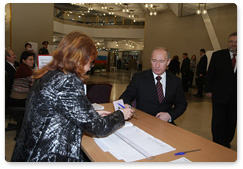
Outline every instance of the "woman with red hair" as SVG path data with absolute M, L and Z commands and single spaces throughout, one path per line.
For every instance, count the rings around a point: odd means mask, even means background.
M 104 136 L 111 133 L 123 125 L 125 120 L 129 119 L 132 115 L 132 109 L 127 108 L 116 111 L 112 113 L 104 111 L 96 112 L 87 98 L 84 92 L 84 81 L 87 77 L 85 74 L 89 71 L 92 63 L 97 56 L 97 50 L 94 43 L 91 38 L 84 34 L 77 32 L 72 32 L 63 38 L 53 56 L 53 60 L 47 65 L 34 73 L 33 77 L 35 81 L 32 87 L 27 104 L 25 115 L 21 130 L 15 146 L 11 161 L 71 161 L 76 162 L 83 161 L 83 157 L 81 147 L 82 134 L 85 132 L 98 136 Z

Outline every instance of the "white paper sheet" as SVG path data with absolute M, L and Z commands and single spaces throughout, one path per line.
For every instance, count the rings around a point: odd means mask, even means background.
M 192 162 L 190 160 L 184 157 L 182 157 L 180 158 L 169 162 Z
M 105 107 L 101 105 L 96 103 L 93 103 L 92 106 L 93 106 L 95 110 L 103 110 L 104 108 Z
M 176 149 L 158 139 L 152 136 L 135 126 L 134 125 L 133 127 L 131 122 L 126 122 L 126 125 L 112 134 L 106 137 L 102 138 L 94 138 L 95 141 L 103 151 L 107 152 L 108 151 L 119 160 L 122 159 L 127 162 L 130 162 L 140 160 L 148 157 L 149 156 L 154 156 L 172 151 Z

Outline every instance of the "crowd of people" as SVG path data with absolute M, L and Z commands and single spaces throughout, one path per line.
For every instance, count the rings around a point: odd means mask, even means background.
M 125 121 L 131 118 L 133 114 L 132 104 L 136 101 L 136 108 L 141 110 L 161 120 L 175 125 L 174 120 L 180 117 L 185 111 L 188 104 L 184 94 L 192 85 L 192 81 L 196 72 L 198 91 L 195 97 L 202 97 L 204 92 L 207 96 L 212 97 L 213 112 L 212 127 L 213 141 L 229 148 L 233 138 L 236 126 L 237 110 L 237 71 L 236 67 L 237 49 L 237 33 L 234 33 L 229 36 L 228 47 L 227 49 L 214 52 L 207 73 L 207 57 L 205 54 L 205 49 L 200 49 L 200 60 L 196 65 L 196 55 L 192 55 L 191 60 L 188 57 L 188 53 L 182 53 L 183 60 L 180 68 L 179 56 L 174 56 L 172 60 L 170 58 L 170 52 L 164 47 L 157 47 L 152 51 L 150 56 L 151 68 L 134 74 L 131 69 L 131 79 L 130 83 L 120 97 L 125 102 L 125 107 L 114 112 L 100 111 L 95 111 L 85 94 L 84 89 L 84 82 L 87 78 L 86 74 L 91 68 L 91 66 L 97 56 L 97 50 L 93 41 L 89 36 L 76 32 L 72 32 L 65 36 L 56 49 L 53 54 L 53 60 L 48 64 L 39 70 L 33 71 L 34 61 L 34 53 L 31 49 L 31 44 L 25 44 L 26 50 L 21 54 L 19 68 L 15 67 L 16 56 L 13 50 L 9 49 L 5 51 L 6 64 L 5 68 L 11 85 L 10 102 L 26 107 L 25 114 L 21 130 L 14 149 L 11 161 L 84 161 L 81 145 L 83 131 L 93 135 L 100 136 L 105 136 L 111 133 L 123 125 Z M 46 51 L 48 42 L 43 42 L 44 47 L 40 50 L 43 55 Z M 181 78 L 176 76 L 181 72 Z

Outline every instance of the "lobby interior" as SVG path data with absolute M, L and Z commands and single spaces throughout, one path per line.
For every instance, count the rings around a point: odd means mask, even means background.
M 150 68 L 149 54 L 154 47 L 163 45 L 167 47 L 171 53 L 171 56 L 178 55 L 181 63 L 182 59 L 181 55 L 184 51 L 188 52 L 190 56 L 196 53 L 198 63 L 199 59 L 199 49 L 204 48 L 208 51 L 214 51 L 220 49 L 226 48 L 228 35 L 237 30 L 237 8 L 235 4 L 230 4 L 208 10 L 207 18 L 204 16 L 194 14 L 183 16 L 177 16 L 170 10 L 164 11 L 152 17 L 147 16 L 144 25 L 120 25 L 115 28 L 110 26 L 99 27 L 85 26 L 81 23 L 74 22 L 71 20 L 61 20 L 53 15 L 55 9 L 54 4 L 12 4 L 11 11 L 7 11 L 7 19 L 5 18 L 5 22 L 8 22 L 8 12 L 11 13 L 12 24 L 5 23 L 5 48 L 12 48 L 17 52 L 18 60 L 26 42 L 35 42 L 38 50 L 43 40 L 48 40 L 50 43 L 50 50 L 54 50 L 62 37 L 69 32 L 76 30 L 86 33 L 93 38 L 96 44 L 100 42 L 100 53 L 106 52 L 109 60 L 109 67 L 116 67 L 116 59 L 121 59 L 128 60 L 130 56 L 136 56 L 137 61 L 142 64 L 142 68 L 135 71 L 142 71 Z M 194 78 L 193 87 L 188 90 L 185 94 L 188 103 L 188 107 L 182 116 L 178 118 L 175 122 L 177 126 L 196 134 L 207 139 L 212 140 L 211 128 L 212 108 L 211 99 L 205 96 L 198 98 L 193 96 L 197 91 Z M 108 69 L 95 72 L 88 80 L 89 83 L 108 83 L 112 85 L 112 89 L 110 102 L 117 100 L 126 88 L 130 81 L 129 74 L 129 70 L 125 67 L 116 71 Z M 5 132 L 5 157 L 6 161 L 10 161 L 15 142 L 14 139 L 16 130 Z M 34 18 L 32 28 L 26 28 L 21 25 L 27 25 L 26 16 Z M 237 129 L 234 138 L 231 144 L 231 149 L 237 151 Z M 233 22 L 234 26 L 221 29 L 222 22 Z M 10 123 L 17 123 L 10 117 L 5 115 L 5 127 Z M 134 48 L 129 47 L 126 42 L 134 42 Z M 211 26 L 204 21 L 211 18 Z M 49 11 L 40 16 L 40 12 L 44 10 Z M 116 40 L 120 44 L 117 48 Z M 31 16 L 34 10 L 38 11 Z M 47 25 L 42 28 L 41 25 Z M 17 14 L 21 12 L 21 16 Z M 105 45 L 104 51 L 102 50 Z M 21 32 L 18 30 L 24 30 Z

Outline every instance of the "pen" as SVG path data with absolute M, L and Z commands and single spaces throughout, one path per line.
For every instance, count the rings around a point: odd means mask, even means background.
M 117 104 L 123 108 L 126 108 L 121 104 L 119 103 Z
M 121 104 L 119 103 L 117 104 L 123 108 L 126 108 Z M 138 116 L 136 113 L 132 112 L 132 113 L 134 116 Z
M 187 151 L 175 153 L 175 155 L 183 155 L 187 153 L 198 151 L 202 150 L 200 149 L 197 149 L 193 150 Z

